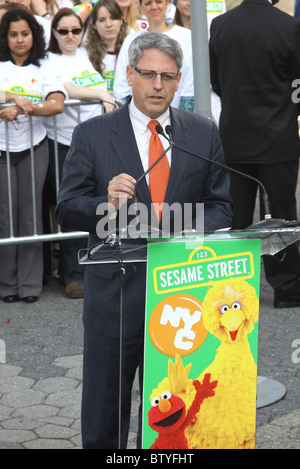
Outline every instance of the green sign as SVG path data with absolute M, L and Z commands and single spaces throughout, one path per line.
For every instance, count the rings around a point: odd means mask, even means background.
M 72 83 L 76 86 L 82 86 L 90 88 L 91 87 L 100 85 L 105 83 L 105 82 L 102 77 L 98 72 L 93 72 L 91 73 L 87 70 L 83 72 L 82 71 L 81 76 L 72 78 Z
M 248 240 L 229 238 L 225 240 L 212 240 L 208 237 L 204 239 L 148 243 L 148 253 L 144 374 L 143 419 L 143 448 L 170 449 L 196 449 L 255 448 L 255 436 L 258 321 L 260 277 L 260 240 Z

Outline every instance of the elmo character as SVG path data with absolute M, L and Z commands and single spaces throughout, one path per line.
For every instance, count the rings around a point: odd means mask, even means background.
M 186 405 L 180 397 L 172 394 L 168 391 L 163 392 L 160 397 L 154 397 L 151 401 L 152 406 L 148 413 L 148 422 L 150 427 L 154 430 L 158 432 L 158 436 L 149 449 L 188 449 L 188 443 L 185 434 L 185 428 L 190 425 L 198 412 L 204 399 L 215 395 L 214 389 L 217 387 L 217 381 L 210 382 L 210 374 L 205 374 L 202 385 L 197 379 L 192 382 L 196 390 L 195 397 L 192 404 L 186 413 Z

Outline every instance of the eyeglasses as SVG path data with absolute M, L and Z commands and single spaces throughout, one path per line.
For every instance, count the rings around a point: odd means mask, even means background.
M 160 75 L 162 80 L 166 82 L 170 82 L 176 80 L 178 76 L 178 73 L 165 72 L 159 73 L 149 70 L 142 70 L 135 66 L 133 66 L 134 70 L 135 70 L 139 73 L 142 78 L 148 80 L 152 80 L 156 79 L 157 76 Z
M 77 28 L 70 30 L 64 29 L 56 30 L 59 35 L 63 36 L 67 36 L 70 32 L 74 35 L 78 35 L 82 32 L 82 28 Z

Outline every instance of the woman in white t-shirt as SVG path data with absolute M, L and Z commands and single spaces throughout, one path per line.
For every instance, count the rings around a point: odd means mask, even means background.
M 45 45 L 42 28 L 31 14 L 26 9 L 15 9 L 6 13 L 2 19 L 0 31 L 0 103 L 12 103 L 0 109 L 0 237 L 5 238 L 11 235 L 9 215 L 8 182 L 11 182 L 12 208 L 12 225 L 14 237 L 35 235 L 32 185 L 35 190 L 36 234 L 43 234 L 42 217 L 42 192 L 48 165 L 48 148 L 45 128 L 43 124 L 43 116 L 52 115 L 63 111 L 64 107 L 65 91 L 55 70 L 48 68 L 48 64 L 45 60 Z M 0 297 L 6 302 L 11 303 L 21 299 L 29 303 L 37 301 L 42 291 L 43 277 L 43 243 L 31 242 L 0 247 Z M 32 184 L 31 163 L 31 146 L 33 146 L 34 184 Z M 8 179 L 8 168 L 12 177 Z
M 81 44 L 84 31 L 81 19 L 71 8 L 61 8 L 52 19 L 48 61 L 52 68 L 60 72 L 64 86 L 70 98 L 85 100 L 98 100 L 100 104 L 92 104 L 76 106 L 65 106 L 64 112 L 56 117 L 56 140 L 58 144 L 59 181 L 61 181 L 64 162 L 71 143 L 73 129 L 78 123 L 78 110 L 80 111 L 79 120 L 84 121 L 95 116 L 102 114 L 104 106 L 106 112 L 110 112 L 116 107 L 114 98 L 107 92 L 107 85 L 101 74 L 95 70 L 88 56 L 86 49 Z M 65 295 L 70 298 L 78 298 L 83 296 L 83 267 L 78 265 L 77 258 L 77 253 L 79 249 L 87 246 L 84 238 L 60 241 L 60 260 L 58 274 L 64 281 L 66 285 Z M 44 194 L 44 208 L 48 205 L 49 211 L 56 205 L 56 196 L 57 192 L 55 162 L 55 124 L 53 118 L 46 118 L 45 123 L 49 144 L 49 167 Z M 47 258 L 47 264 L 51 263 Z M 50 274 L 50 266 L 47 273 Z
M 85 45 L 90 59 L 94 67 L 106 80 L 108 92 L 113 93 L 114 72 L 119 51 L 127 34 L 127 25 L 124 19 L 123 13 L 116 0 L 99 0 L 91 14 L 89 26 L 87 34 L 87 40 Z
M 141 0 L 133 0 L 134 7 L 136 11 L 136 13 L 139 19 L 138 20 L 140 27 L 140 29 L 147 30 L 148 26 L 148 21 L 146 17 L 142 12 L 140 1 Z M 175 5 L 172 2 L 172 0 L 170 0 L 168 7 L 166 11 L 166 24 L 170 24 L 173 22 L 176 9 Z
M 183 65 L 181 70 L 182 75 L 178 91 L 176 92 L 171 106 L 183 108 L 190 111 L 194 110 L 194 95 L 193 72 L 192 50 L 191 31 L 178 25 L 168 24 L 165 16 L 169 6 L 169 0 L 140 0 L 141 8 L 143 13 L 147 18 L 149 25 L 147 31 L 152 32 L 159 32 L 165 34 L 179 42 L 183 51 Z M 115 72 L 114 89 L 115 97 L 119 100 L 126 100 L 131 94 L 131 87 L 128 86 L 126 75 L 126 68 L 128 64 L 128 51 L 131 41 L 139 34 L 145 31 L 139 31 L 131 34 L 126 37 L 121 48 L 118 58 Z

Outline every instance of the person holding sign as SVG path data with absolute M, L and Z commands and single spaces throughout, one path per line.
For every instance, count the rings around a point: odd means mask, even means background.
M 128 83 L 132 90 L 132 99 L 118 110 L 82 123 L 75 128 L 71 145 L 65 164 L 56 213 L 59 224 L 66 229 L 81 230 L 90 232 L 89 246 L 100 242 L 96 235 L 98 222 L 109 212 L 111 217 L 119 217 L 121 205 L 129 210 L 133 208 L 135 189 L 139 200 L 149 212 L 149 224 L 156 222 L 157 228 L 162 226 L 164 215 L 159 220 L 153 208 L 155 199 L 158 206 L 163 201 L 163 208 L 176 203 L 184 210 L 199 203 L 204 203 L 204 229 L 209 232 L 230 227 L 232 210 L 228 174 L 222 168 L 173 148 L 153 168 L 162 163 L 157 179 L 163 172 L 165 181 L 153 180 L 152 169 L 136 188 L 136 182 L 148 168 L 153 149 L 152 144 L 160 146 L 159 155 L 167 145 L 167 141 L 151 129 L 159 124 L 164 128 L 170 124 L 174 141 L 180 143 L 184 149 L 193 151 L 206 157 L 212 162 L 223 162 L 223 154 L 216 126 L 213 122 L 199 115 L 169 106 L 180 83 L 182 60 L 182 50 L 178 42 L 164 34 L 155 32 L 138 35 L 132 42 L 129 49 L 129 63 L 126 70 Z M 86 266 L 83 322 L 85 331 L 84 344 L 82 418 L 83 448 L 118 448 L 118 440 L 120 297 L 120 272 L 118 264 L 91 265 Z M 145 263 L 126 264 L 123 282 L 122 387 L 122 402 L 121 447 L 126 449 L 129 424 L 132 386 L 136 371 L 139 366 L 140 387 L 142 387 L 146 272 Z M 106 214 L 99 215 L 102 205 L 107 206 Z M 155 191 L 158 182 L 160 191 Z M 197 221 L 193 217 L 192 226 Z

